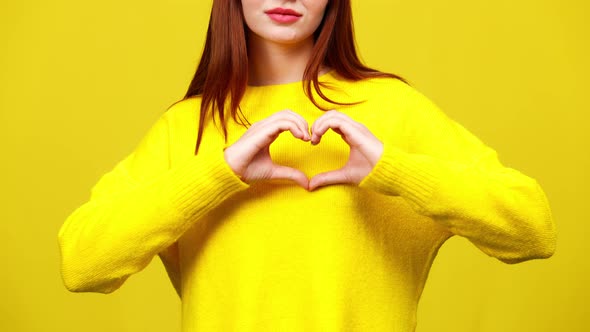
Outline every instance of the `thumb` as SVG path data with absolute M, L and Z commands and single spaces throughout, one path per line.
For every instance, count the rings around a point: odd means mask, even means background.
M 270 177 L 271 180 L 279 180 L 281 179 L 293 181 L 305 189 L 308 190 L 309 179 L 307 177 L 303 172 L 294 168 L 288 167 L 286 166 L 276 165 L 273 169 L 272 175 Z
M 312 191 L 318 187 L 336 184 L 352 183 L 347 174 L 344 168 L 342 168 L 337 170 L 326 172 L 318 174 L 312 178 L 309 182 L 309 191 Z

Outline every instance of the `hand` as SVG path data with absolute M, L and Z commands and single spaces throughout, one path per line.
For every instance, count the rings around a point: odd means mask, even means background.
M 270 156 L 269 147 L 283 131 L 290 131 L 293 136 L 304 141 L 309 141 L 311 138 L 308 129 L 308 125 L 304 118 L 298 114 L 289 110 L 285 110 L 274 114 L 267 118 L 253 124 L 243 135 L 240 139 L 230 146 L 225 149 L 224 154 L 225 160 L 233 171 L 237 175 L 246 183 L 263 180 L 285 179 L 294 181 L 302 187 L 308 189 L 309 182 L 307 177 L 302 171 L 289 167 L 278 165 L 273 162 Z
M 383 152 L 383 144 L 363 125 L 353 120 L 345 114 L 335 111 L 328 111 L 314 122 L 311 129 L 311 144 L 317 145 L 327 130 L 331 129 L 340 135 L 350 148 L 350 154 L 347 163 L 341 168 L 337 170 L 321 173 L 313 177 L 309 182 L 308 190 L 312 191 L 318 187 L 335 184 L 359 184 L 372 170 L 380 158 Z

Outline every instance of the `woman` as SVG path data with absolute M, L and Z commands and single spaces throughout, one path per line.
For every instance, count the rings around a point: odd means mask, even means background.
M 68 218 L 59 233 L 64 283 L 69 290 L 109 293 L 119 288 L 129 276 L 145 268 L 156 254 L 160 257 L 182 302 L 182 331 L 277 330 L 319 330 L 414 331 L 417 306 L 431 264 L 440 246 L 453 234 L 466 237 L 485 253 L 507 263 L 550 257 L 555 249 L 555 229 L 545 194 L 535 180 L 500 163 L 496 153 L 397 76 L 372 70 L 360 64 L 354 48 L 350 2 L 343 0 L 214 0 L 205 49 L 196 73 L 184 99 L 174 105 L 159 119 L 134 152 L 122 161 L 93 188 L 91 199 Z

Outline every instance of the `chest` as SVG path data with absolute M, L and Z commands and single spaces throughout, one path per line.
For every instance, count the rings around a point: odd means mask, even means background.
M 271 157 L 275 163 L 300 169 L 309 177 L 319 173 L 339 168 L 345 165 L 349 157 L 350 148 L 340 135 L 329 129 L 322 137 L 320 144 L 316 145 L 301 140 L 295 137 L 289 131 L 281 133 L 269 147 Z M 402 117 L 400 112 L 378 100 L 367 100 L 355 105 L 340 106 L 333 105 L 335 109 L 349 117 L 354 121 L 364 125 L 376 137 L 385 144 L 393 144 L 403 148 L 405 143 Z M 286 100 L 280 104 L 274 103 L 269 105 L 261 101 L 257 103 L 249 103 L 242 107 L 242 111 L 246 119 L 251 123 L 261 121 L 278 112 L 287 109 L 297 113 L 303 117 L 311 128 L 314 122 L 325 115 L 325 111 L 319 109 L 305 97 L 301 99 Z M 228 139 L 224 146 L 230 146 L 244 135 L 248 128 L 232 121 L 228 126 Z

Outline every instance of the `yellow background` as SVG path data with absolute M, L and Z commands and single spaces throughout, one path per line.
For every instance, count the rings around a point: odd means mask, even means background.
M 144 1 L 121 1 L 21 0 L 0 3 L 0 203 L 1 262 L 0 285 L 0 331 L 179 331 L 179 302 L 158 258 L 112 295 L 67 293 L 60 280 L 57 231 L 68 214 L 88 198 L 89 190 L 98 178 L 128 153 L 167 106 L 182 97 L 194 71 L 203 43 L 211 2 L 202 0 Z M 557 253 L 550 259 L 507 265 L 483 254 L 465 239 L 454 237 L 442 248 L 432 270 L 420 304 L 417 331 L 583 331 L 590 323 L 588 304 L 589 288 L 589 188 L 589 45 L 588 0 L 444 1 L 357 0 L 353 5 L 360 53 L 369 65 L 404 76 L 449 114 L 498 151 L 501 162 L 539 180 L 548 195 L 559 230 Z

